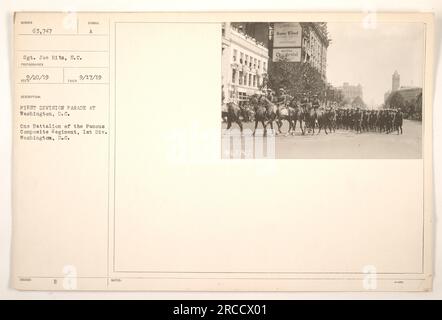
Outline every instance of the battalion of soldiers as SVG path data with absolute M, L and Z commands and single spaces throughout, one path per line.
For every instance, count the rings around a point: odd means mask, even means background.
M 359 107 L 341 107 L 334 103 L 325 104 L 321 102 L 317 96 L 309 97 L 305 95 L 297 99 L 287 94 L 284 89 L 280 89 L 277 96 L 273 90 L 253 95 L 244 103 L 238 103 L 235 99 L 226 101 L 223 93 L 222 99 L 223 103 L 222 118 L 227 124 L 227 129 L 231 129 L 232 123 L 237 123 L 242 132 L 243 128 L 242 122 L 255 122 L 255 132 L 260 122 L 266 135 L 268 125 L 272 130 L 274 122 L 277 126 L 276 134 L 281 133 L 282 122 L 287 120 L 289 128 L 287 134 L 294 135 L 297 122 L 303 135 L 307 132 L 315 133 L 316 128 L 319 132 L 323 129 L 326 134 L 333 132 L 337 129 L 353 130 L 358 133 L 367 132 L 396 133 L 402 135 L 403 114 L 401 110 L 391 108 L 387 109 L 371 110 Z

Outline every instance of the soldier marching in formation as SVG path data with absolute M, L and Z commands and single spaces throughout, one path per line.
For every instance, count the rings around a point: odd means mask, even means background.
M 403 112 L 399 109 L 368 110 L 357 108 L 354 109 L 350 108 L 337 108 L 336 111 L 337 112 L 336 123 L 337 128 L 348 130 L 354 130 L 358 132 L 381 132 L 390 133 L 395 131 L 399 134 L 403 133 L 402 125 L 403 123 Z

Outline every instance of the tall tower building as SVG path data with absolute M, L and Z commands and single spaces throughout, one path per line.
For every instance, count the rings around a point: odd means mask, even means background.
M 396 70 L 392 76 L 392 92 L 394 92 L 398 90 L 400 86 L 400 76 Z

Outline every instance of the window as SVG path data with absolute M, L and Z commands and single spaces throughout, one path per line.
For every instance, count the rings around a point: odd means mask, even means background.
M 244 55 L 241 51 L 240 56 L 240 64 L 243 64 Z
M 233 51 L 233 61 L 236 62 L 237 56 L 237 51 L 235 48 Z
M 248 55 L 245 55 L 245 64 L 247 67 L 248 63 Z
M 233 69 L 232 72 L 232 83 L 235 84 L 236 82 L 236 70 Z
M 261 67 L 261 60 L 258 60 L 258 69 L 262 68 Z
M 244 85 L 247 85 L 247 74 L 245 74 L 244 77 Z
M 249 78 L 248 85 L 251 86 L 252 86 L 252 76 L 253 75 L 249 74 Z
M 253 87 L 256 87 L 256 75 L 253 75 Z
M 254 61 L 253 68 L 256 68 L 257 63 L 257 59 L 255 57 Z
M 239 74 L 239 85 L 242 85 L 243 77 L 243 72 L 240 71 Z

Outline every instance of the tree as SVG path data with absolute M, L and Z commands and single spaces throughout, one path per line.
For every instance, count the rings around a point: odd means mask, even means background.
M 360 96 L 356 96 L 358 97 L 355 97 L 351 103 L 352 107 L 361 107 L 365 108 L 366 106 L 366 105 Z
M 399 92 L 394 92 L 389 98 L 388 104 L 389 104 L 391 108 L 395 108 L 400 109 L 404 112 L 405 112 L 405 101 L 403 97 Z
M 414 113 L 415 111 L 414 118 L 418 120 L 422 120 L 422 91 L 417 97 L 415 103 L 415 108 Z
M 406 118 L 412 118 L 415 112 L 415 107 L 416 107 L 414 102 L 410 101 L 405 101 L 404 108 L 403 106 L 402 110 Z
M 344 96 L 342 90 L 337 89 L 332 87 L 329 92 L 328 90 L 327 92 L 328 100 L 337 104 L 341 106 L 344 105 Z
M 287 61 L 287 59 L 281 59 L 280 61 L 274 62 L 269 65 L 269 69 L 268 86 L 276 92 L 281 88 L 286 89 L 287 93 L 298 98 L 305 94 L 309 96 L 315 95 L 324 100 L 325 94 L 326 84 L 317 70 L 307 63 L 293 62 Z
M 310 95 L 315 95 L 319 97 L 322 101 L 325 97 L 325 89 L 326 85 L 321 76 L 319 72 L 308 63 L 303 63 L 301 71 L 304 77 L 302 85 L 303 85 L 304 92 L 310 93 Z
M 345 106 L 351 105 L 351 102 L 349 97 L 343 97 L 342 103 L 341 104 Z
M 336 89 L 335 92 L 335 102 L 339 104 L 341 107 L 344 103 L 344 96 L 342 90 Z

